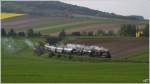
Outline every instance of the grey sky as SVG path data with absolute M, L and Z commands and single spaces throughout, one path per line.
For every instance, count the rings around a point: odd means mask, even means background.
M 150 0 L 58 0 L 66 3 L 68 3 L 81 6 L 87 7 L 89 8 L 98 10 L 106 12 L 112 12 L 117 14 L 126 15 L 141 15 L 148 19 L 150 15 Z

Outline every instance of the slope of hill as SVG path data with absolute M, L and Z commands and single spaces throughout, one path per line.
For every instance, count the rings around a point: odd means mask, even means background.
M 82 15 L 95 16 L 109 18 L 113 18 L 126 19 L 139 20 L 143 20 L 143 17 L 141 16 L 126 16 L 118 15 L 113 13 L 109 13 L 96 10 L 91 9 L 84 7 L 77 6 L 69 4 L 64 3 L 59 1 L 2 1 L 2 5 L 1 3 L 2 8 L 2 12 L 9 12 L 24 13 L 38 15 L 43 15 L 60 16 L 65 16 Z

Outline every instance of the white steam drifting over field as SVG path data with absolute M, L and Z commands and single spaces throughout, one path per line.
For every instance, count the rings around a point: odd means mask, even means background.
M 18 40 L 17 40 L 13 38 L 2 38 L 1 44 L 3 49 L 5 50 L 5 52 L 11 53 L 15 53 L 19 51 L 24 50 L 26 48 L 32 48 L 33 49 L 34 48 L 34 44 L 32 43 L 33 42 L 28 39 Z
M 2 39 L 2 43 L 3 49 L 4 47 L 6 51 L 7 49 L 7 52 L 15 52 L 21 49 L 17 44 L 12 38 L 4 38 Z
M 33 49 L 34 48 L 34 44 L 32 43 L 33 42 L 28 39 L 25 39 L 25 43 L 31 48 Z

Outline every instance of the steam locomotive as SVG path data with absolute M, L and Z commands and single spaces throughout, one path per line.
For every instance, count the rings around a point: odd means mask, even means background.
M 54 56 L 56 54 L 60 54 L 58 55 L 63 54 L 67 54 L 71 56 L 72 55 L 84 56 L 97 57 L 107 58 L 111 58 L 111 54 L 110 54 L 109 50 L 103 47 L 95 46 L 91 46 L 76 44 L 68 44 L 59 46 L 55 46 L 47 44 L 43 45 L 45 46 L 35 46 L 34 50 L 37 54 L 38 52 L 38 55 L 42 55 L 43 54 L 45 50 L 47 50 L 49 54 L 49 56 Z

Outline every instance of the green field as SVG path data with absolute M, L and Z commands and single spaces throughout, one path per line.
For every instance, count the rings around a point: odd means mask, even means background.
M 105 61 L 90 62 L 88 61 L 81 61 L 73 60 L 77 58 L 74 58 L 70 61 L 67 57 L 61 58 L 54 57 L 49 59 L 47 54 L 46 54 L 42 56 L 37 56 L 33 53 L 32 49 L 27 46 L 25 42 L 25 39 L 21 38 L 9 39 L 2 38 L 2 58 L 1 56 L 2 62 L 2 82 L 15 82 L 13 83 L 20 82 L 70 82 L 87 82 L 91 83 L 94 82 L 143 82 L 144 79 L 148 79 L 148 65 L 149 64 L 144 61 L 143 60 L 147 59 L 148 53 L 145 49 L 144 51 L 137 53 L 133 53 L 133 57 L 128 55 L 128 59 L 132 59 L 131 61 L 123 62 L 116 61 L 114 60 L 105 62 Z M 10 48 L 9 50 L 7 43 L 9 44 L 13 44 L 13 47 L 15 47 L 15 50 L 14 50 Z M 140 57 L 145 59 L 141 59 L 143 61 L 141 62 L 132 62 L 132 60 L 140 60 Z M 34 42 L 41 39 L 37 38 L 31 39 Z
M 39 23 L 36 24 L 42 24 L 40 25 L 34 25 L 31 27 L 27 27 L 15 28 L 15 31 L 26 31 L 28 29 L 32 29 L 30 28 L 34 29 L 35 32 L 39 31 L 43 34 L 48 34 L 58 32 L 64 30 L 62 29 L 68 30 L 75 29 L 83 27 L 85 27 L 85 28 L 89 26 L 93 26 L 99 24 L 108 24 L 113 22 L 113 20 L 111 19 L 93 19 L 95 20 L 91 19 L 86 20 L 82 19 L 80 21 L 80 19 L 76 21 L 76 19 L 74 22 L 74 19 L 71 19 L 72 22 L 67 22 L 60 20 L 59 22 L 58 20 L 51 22 L 53 21 L 42 23 L 43 22 Z M 31 24 L 32 23 L 28 24 L 25 26 L 31 25 Z M 8 31 L 11 29 L 5 29 Z
M 91 20 L 87 21 L 89 20 L 85 21 L 79 22 L 67 24 L 62 24 L 53 26 L 49 26 L 45 27 L 36 28 L 35 31 L 40 31 L 45 34 L 46 33 L 47 34 L 61 31 L 63 29 L 67 30 L 71 29 L 76 28 L 76 29 L 82 27 L 90 26 L 98 24 L 105 24 L 103 23 L 107 24 L 105 23 L 109 24 L 107 23 L 112 23 L 112 20 L 107 20 L 103 19 L 105 20 L 101 19 L 103 20 Z
M 138 53 L 132 53 L 126 57 L 125 58 L 121 58 L 129 61 L 145 62 L 149 62 L 149 58 L 148 60 L 149 57 L 148 52 L 149 54 L 149 50 L 147 49 L 145 49 L 145 50 L 137 52 Z
M 76 6 L 78 5 L 65 4 L 65 2 L 62 3 L 58 0 L 54 0 L 54 2 L 44 2 L 40 1 L 32 2 L 16 2 L 18 1 L 10 2 L 6 2 L 8 1 L 2 3 L 2 12 L 15 12 L 20 13 L 25 15 L 19 17 L 3 19 L 1 22 L 2 24 L 1 53 L 1 82 L 4 83 L 148 83 L 149 77 L 149 50 L 148 48 L 149 38 L 145 37 L 146 35 L 144 25 L 148 24 L 148 20 L 140 20 L 141 16 L 126 16 L 118 15 L 113 13 L 109 13 L 96 10 L 92 10 L 91 8 L 81 7 Z M 62 53 L 55 53 L 55 56 L 49 56 L 48 51 L 44 51 L 45 53 L 39 56 L 33 51 L 33 47 L 40 42 L 46 44 L 47 37 L 56 36 L 57 38 L 57 34 L 61 40 L 55 45 L 71 43 L 87 45 L 94 45 L 108 49 L 107 53 L 110 52 L 112 58 L 103 58 L 99 56 L 94 57 L 88 56 L 85 54 L 82 56 L 76 55 L 72 55 L 72 58 L 69 59 L 69 55 Z M 137 32 L 141 33 L 141 38 L 135 38 L 134 36 Z M 133 28 L 131 27 L 135 28 L 129 32 L 129 28 Z M 95 51 L 94 54 L 98 54 Z M 82 35 L 77 35 L 80 33 Z M 135 19 L 138 18 L 139 20 Z M 121 28 L 128 28 L 124 29 Z

